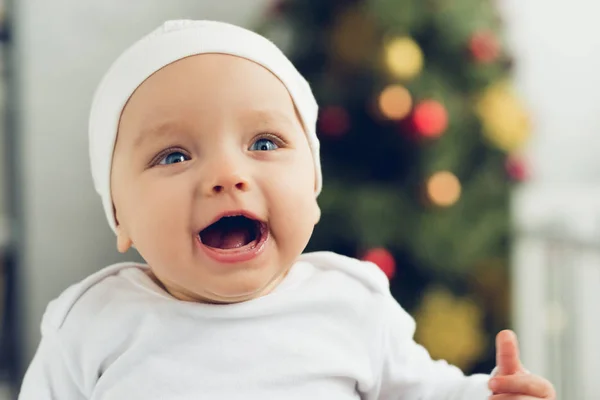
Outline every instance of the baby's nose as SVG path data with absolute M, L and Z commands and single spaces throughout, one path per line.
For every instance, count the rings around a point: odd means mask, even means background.
M 211 196 L 217 194 L 240 191 L 245 193 L 249 188 L 249 180 L 245 173 L 243 173 L 244 169 L 241 164 L 221 159 L 219 162 L 215 162 L 208 170 L 208 175 L 207 179 L 203 179 L 203 191 L 206 196 Z
M 245 179 L 237 173 L 228 177 L 217 182 L 213 185 L 211 190 L 213 194 L 217 194 L 228 191 L 237 191 L 235 190 L 243 191 L 247 191 L 248 184 L 246 179 Z

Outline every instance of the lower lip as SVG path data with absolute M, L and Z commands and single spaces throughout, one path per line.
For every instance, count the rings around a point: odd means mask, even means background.
M 261 236 L 257 243 L 249 244 L 237 249 L 220 249 L 207 246 L 201 242 L 199 235 L 196 236 L 197 243 L 209 257 L 220 263 L 236 263 L 245 262 L 253 259 L 260 255 L 264 250 L 269 237 L 269 231 L 263 226 Z

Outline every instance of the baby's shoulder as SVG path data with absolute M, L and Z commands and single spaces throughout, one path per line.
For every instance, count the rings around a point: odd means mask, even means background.
M 374 263 L 330 252 L 303 253 L 299 261 L 308 263 L 313 271 L 309 284 L 303 285 L 306 290 L 304 298 L 308 307 L 313 305 L 317 312 L 327 314 L 327 318 L 337 318 L 340 326 L 352 326 L 352 330 L 361 337 L 373 338 L 378 337 L 391 319 L 400 319 L 404 328 L 408 333 L 412 328 L 412 324 L 406 313 L 391 294 L 389 280 L 382 270 Z
M 43 335 L 47 330 L 59 331 L 68 320 L 72 320 L 75 326 L 81 326 L 83 321 L 87 317 L 96 316 L 109 306 L 122 299 L 132 284 L 130 277 L 135 274 L 142 275 L 147 267 L 141 264 L 129 262 L 114 264 L 90 275 L 79 282 L 72 285 L 65 290 L 56 298 L 49 303 L 43 316 L 41 327 Z
M 332 252 L 322 251 L 318 252 L 305 253 L 300 256 L 300 260 L 308 263 L 322 273 L 332 275 L 332 281 L 338 286 L 347 287 L 348 289 L 361 291 L 373 295 L 382 295 L 386 296 L 390 294 L 389 281 L 387 277 L 379 267 L 372 262 L 364 261 Z

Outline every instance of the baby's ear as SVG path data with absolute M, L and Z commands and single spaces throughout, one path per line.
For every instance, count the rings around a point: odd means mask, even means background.
M 116 232 L 117 250 L 121 253 L 127 252 L 132 245 L 132 241 L 126 231 L 123 227 L 119 222 L 117 218 L 115 213 Z
M 316 199 L 315 198 L 314 205 L 314 225 L 315 225 L 320 221 L 321 215 L 321 210 L 318 203 Z
M 128 251 L 131 247 L 132 245 L 132 241 L 130 237 L 126 234 L 124 229 L 119 225 L 118 224 L 116 229 L 117 233 L 117 248 L 120 253 L 124 253 Z

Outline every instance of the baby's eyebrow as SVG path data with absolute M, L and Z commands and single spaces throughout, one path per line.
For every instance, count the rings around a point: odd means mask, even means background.
M 247 123 L 262 125 L 266 128 L 270 127 L 274 123 L 281 127 L 295 128 L 297 124 L 302 130 L 302 124 L 297 115 L 288 115 L 288 113 L 279 110 L 267 109 L 252 109 L 242 113 L 240 118 Z M 172 137 L 176 135 L 180 135 L 189 130 L 180 121 L 174 120 L 166 120 L 146 126 L 144 126 L 138 131 L 133 143 L 134 149 L 144 145 L 149 141 L 157 140 L 164 137 Z
M 162 136 L 170 136 L 181 132 L 183 128 L 180 124 L 175 121 L 165 121 L 160 123 L 145 127 L 140 129 L 134 142 L 134 147 L 138 147 L 143 145 L 147 141 L 151 139 L 156 139 Z
M 296 115 L 289 115 L 286 113 L 278 110 L 262 109 L 253 109 L 245 113 L 243 117 L 248 122 L 267 124 L 275 122 L 276 123 L 281 123 L 292 126 L 294 125 L 296 119 Z

